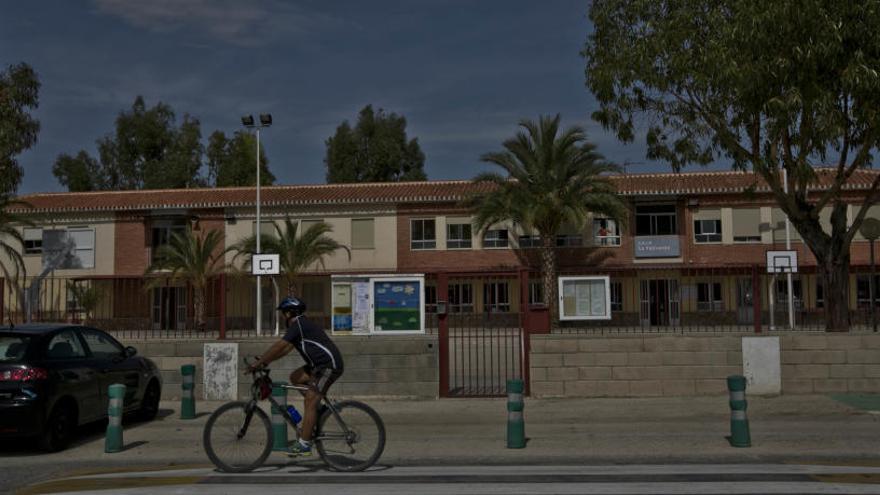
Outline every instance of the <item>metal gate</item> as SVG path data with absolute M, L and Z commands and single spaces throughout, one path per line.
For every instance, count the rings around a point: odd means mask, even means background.
M 525 275 L 526 284 L 524 293 L 520 275 L 514 273 L 489 276 L 474 276 L 441 274 L 426 283 L 435 283 L 433 291 L 437 301 L 426 301 L 427 304 L 437 304 L 440 347 L 440 395 L 444 397 L 493 397 L 506 395 L 506 382 L 510 379 L 527 379 L 527 364 L 528 336 L 523 329 L 523 310 L 528 304 L 528 275 Z

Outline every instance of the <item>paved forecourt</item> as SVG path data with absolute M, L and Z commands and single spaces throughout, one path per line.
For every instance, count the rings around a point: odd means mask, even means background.
M 171 494 L 251 494 L 257 489 L 269 492 L 284 489 L 317 495 L 345 493 L 365 495 L 384 495 L 388 493 L 450 494 L 602 494 L 880 494 L 880 463 L 870 466 L 847 465 L 747 464 L 705 465 L 691 464 L 675 465 L 489 466 L 397 467 L 377 466 L 364 473 L 337 473 L 327 471 L 318 460 L 304 463 L 267 466 L 250 474 L 222 474 L 210 468 L 99 473 L 55 480 L 26 488 L 18 493 L 29 494 L 55 493 Z

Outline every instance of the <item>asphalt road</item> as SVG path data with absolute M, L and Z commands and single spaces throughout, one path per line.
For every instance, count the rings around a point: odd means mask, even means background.
M 47 493 L 140 495 L 155 494 L 251 494 L 255 491 L 308 493 L 314 495 L 328 495 L 342 493 L 357 495 L 382 495 L 393 493 L 436 495 L 607 494 L 880 494 L 880 467 L 803 465 L 714 465 L 544 466 L 489 466 L 377 467 L 363 473 L 330 473 L 317 464 L 291 465 L 286 463 L 264 467 L 255 473 L 228 475 L 206 468 L 131 472 L 97 473 L 63 479 L 33 486 L 21 492 L 28 495 Z

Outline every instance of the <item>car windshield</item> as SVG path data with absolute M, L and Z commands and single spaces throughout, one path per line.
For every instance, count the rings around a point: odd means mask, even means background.
M 32 337 L 25 335 L 0 333 L 0 363 L 16 363 L 21 362 L 24 358 L 25 352 Z

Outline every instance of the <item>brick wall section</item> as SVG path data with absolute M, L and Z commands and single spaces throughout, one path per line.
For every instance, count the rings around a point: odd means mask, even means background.
M 340 348 L 345 362 L 345 374 L 331 389 L 333 397 L 436 398 L 438 394 L 438 370 L 437 339 L 433 336 L 334 336 L 334 340 Z M 205 343 L 219 341 L 123 341 L 124 345 L 134 346 L 140 355 L 151 358 L 160 369 L 163 379 L 163 400 L 179 400 L 181 383 L 180 366 L 186 364 L 196 364 L 196 396 L 198 400 L 204 397 L 203 380 L 203 347 Z M 294 351 L 286 357 L 270 366 L 272 378 L 276 380 L 286 379 L 290 372 L 303 364 L 298 354 Z M 248 341 L 239 341 L 239 358 L 252 357 L 261 354 L 273 343 L 273 339 L 255 339 Z M 247 375 L 239 374 L 238 396 L 243 399 L 249 397 L 250 383 Z
M 150 262 L 149 241 L 146 237 L 147 233 L 143 217 L 130 214 L 118 214 L 116 220 L 114 245 L 114 259 L 115 275 L 142 276 Z
M 681 336 L 639 335 L 620 337 L 569 335 L 532 335 L 531 340 L 531 390 L 534 397 L 637 397 L 719 395 L 727 393 L 726 376 L 742 373 L 741 335 Z M 880 392 L 880 335 L 849 334 L 841 335 L 790 335 L 781 335 L 782 390 L 783 394 L 803 394 L 841 392 Z

